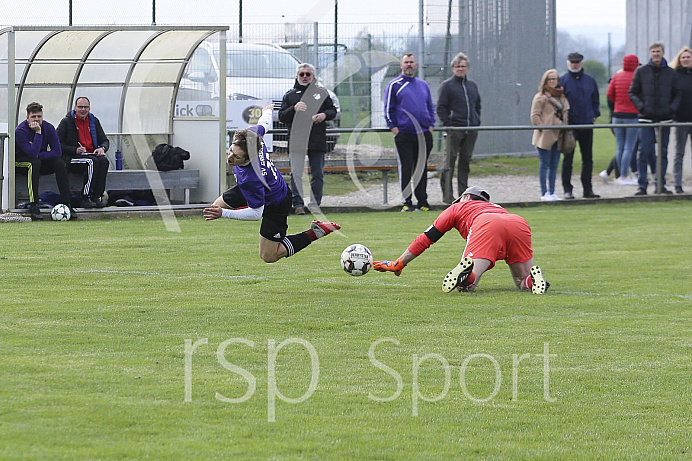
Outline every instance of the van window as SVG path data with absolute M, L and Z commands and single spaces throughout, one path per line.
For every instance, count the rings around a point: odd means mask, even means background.
M 274 50 L 266 51 L 229 51 L 227 57 L 227 77 L 272 78 L 293 79 L 296 75 L 297 61 L 290 53 Z
M 212 82 L 216 82 L 216 75 L 213 64 L 212 59 L 207 50 L 198 47 L 194 52 L 185 70 L 185 77 L 189 77 L 192 73 L 199 74 L 203 74 L 204 78 L 204 81 Z

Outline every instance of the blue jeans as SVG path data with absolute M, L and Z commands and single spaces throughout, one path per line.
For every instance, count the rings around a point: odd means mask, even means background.
M 616 139 L 617 146 L 616 155 L 616 159 L 621 178 L 622 177 L 627 177 L 629 170 L 631 161 L 637 141 L 638 129 L 636 128 L 615 128 L 613 129 Z M 612 124 L 632 124 L 637 123 L 638 118 L 622 118 L 612 117 Z
M 321 204 L 323 194 L 324 174 L 324 165 L 326 152 L 312 150 L 308 150 L 307 154 L 310 168 L 310 173 L 311 179 L 310 183 L 311 187 L 311 194 L 310 199 L 311 203 Z M 293 207 L 305 207 L 304 201 L 302 177 L 304 166 L 304 158 L 296 158 L 296 165 L 291 165 L 293 170 L 295 166 L 296 171 L 301 173 L 295 175 L 291 174 L 290 183 L 290 187 L 292 191 L 292 203 Z
M 545 195 L 548 192 L 554 195 L 558 166 L 560 157 L 560 153 L 557 149 L 557 142 L 553 144 L 550 150 L 548 150 L 537 147 L 540 161 L 539 164 L 539 179 L 541 190 L 541 195 Z
M 656 128 L 644 127 L 638 129 L 639 148 L 638 165 L 638 169 L 639 177 L 638 182 L 639 188 L 644 189 L 648 188 L 647 169 L 648 164 L 652 173 L 656 177 L 656 166 L 657 162 L 656 153 Z M 661 188 L 666 185 L 665 177 L 668 161 L 667 154 L 670 131 L 670 127 L 661 127 L 661 153 L 662 179 Z

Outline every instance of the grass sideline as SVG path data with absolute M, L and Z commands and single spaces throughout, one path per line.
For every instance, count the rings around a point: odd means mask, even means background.
M 442 276 L 458 262 L 464 241 L 452 231 L 397 276 L 374 272 L 358 278 L 345 275 L 337 262 L 342 249 L 352 243 L 365 243 L 379 260 L 395 258 L 433 221 L 436 213 L 371 213 L 330 215 L 343 226 L 343 233 L 320 240 L 296 256 L 268 266 L 257 257 L 258 223 L 223 220 L 208 223 L 199 218 L 180 218 L 181 233 L 167 232 L 159 219 L 0 224 L 2 363 L 0 367 L 1 424 L 0 459 L 495 459 L 680 459 L 690 456 L 690 332 L 692 327 L 690 250 L 683 238 L 692 219 L 692 205 L 689 201 L 520 209 L 533 228 L 535 259 L 553 286 L 543 297 L 515 291 L 504 262 L 485 275 L 476 294 L 441 293 Z M 298 400 L 308 392 L 314 369 L 308 347 L 319 357 L 317 390 L 301 403 L 287 403 L 281 396 Z M 311 218 L 290 216 L 291 232 L 307 229 Z M 274 403 L 275 422 L 269 422 L 271 389 L 280 392 Z M 199 344 L 192 354 L 185 354 L 186 342 Z M 451 375 L 446 395 L 444 362 Z M 248 399 L 234 404 L 219 398 Z M 546 389 L 546 352 L 550 354 Z M 275 368 L 268 364 L 276 351 Z

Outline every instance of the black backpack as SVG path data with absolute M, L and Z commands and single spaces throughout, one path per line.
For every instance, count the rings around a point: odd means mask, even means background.
M 157 145 L 152 153 L 152 157 L 147 162 L 147 167 L 153 170 L 150 160 L 153 159 L 156 169 L 160 171 L 167 171 L 171 170 L 184 169 L 184 165 L 183 160 L 190 160 L 190 153 L 182 148 L 173 146 L 168 144 L 163 143 Z

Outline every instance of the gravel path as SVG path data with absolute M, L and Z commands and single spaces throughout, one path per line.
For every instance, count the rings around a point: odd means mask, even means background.
M 491 194 L 492 202 L 499 203 L 534 202 L 540 200 L 540 188 L 537 176 L 515 175 L 502 175 L 498 176 L 485 176 L 478 178 L 470 177 L 469 184 L 483 187 Z M 343 196 L 324 196 L 322 203 L 322 207 L 362 206 L 383 207 L 383 185 L 369 187 Z M 637 190 L 637 186 L 628 186 L 616 185 L 612 178 L 606 183 L 596 175 L 593 180 L 594 192 L 604 198 L 632 197 Z M 428 191 L 429 201 L 432 206 L 443 206 L 439 177 L 429 177 L 428 182 Z M 395 177 L 390 177 L 388 188 L 388 207 L 400 206 L 401 201 L 401 195 L 398 182 Z M 581 182 L 578 176 L 573 176 L 574 195 L 579 200 L 582 196 Z M 556 193 L 562 197 L 562 190 L 559 176 L 556 183 Z M 692 190 L 688 179 L 685 189 Z M 649 187 L 649 193 L 652 194 L 652 187 Z

